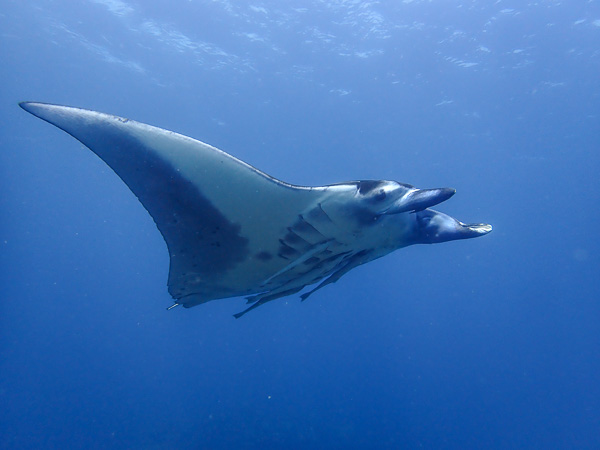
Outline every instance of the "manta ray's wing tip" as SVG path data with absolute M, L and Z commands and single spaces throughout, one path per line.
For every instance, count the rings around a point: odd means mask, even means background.
M 18 103 L 20 107 L 28 111 L 29 111 L 37 106 L 58 106 L 47 103 L 31 101 L 22 101 Z
M 24 110 L 37 117 L 43 118 L 41 116 L 42 112 L 51 110 L 56 107 L 61 108 L 57 106 L 59 105 L 54 105 L 46 103 L 27 101 L 22 101 L 17 104 Z
M 30 106 L 33 102 L 27 101 L 23 101 L 18 103 L 18 105 L 23 109 L 29 112 L 31 112 L 29 108 Z

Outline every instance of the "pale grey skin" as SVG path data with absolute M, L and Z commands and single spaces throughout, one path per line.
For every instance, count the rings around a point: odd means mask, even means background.
M 471 238 L 490 233 L 492 226 L 485 224 L 464 224 L 453 218 L 428 208 L 449 199 L 456 191 L 448 188 L 420 190 L 410 185 L 391 181 L 356 181 L 316 187 L 296 186 L 278 180 L 220 150 L 186 136 L 112 115 L 76 108 L 48 104 L 27 102 L 20 104 L 23 109 L 71 134 L 104 160 L 128 186 L 148 211 L 165 239 L 170 254 L 169 291 L 175 301 L 173 306 L 190 307 L 220 298 L 246 296 L 252 305 L 236 317 L 269 301 L 298 292 L 308 285 L 322 282 L 301 296 L 303 300 L 316 290 L 337 280 L 351 269 L 409 245 Z

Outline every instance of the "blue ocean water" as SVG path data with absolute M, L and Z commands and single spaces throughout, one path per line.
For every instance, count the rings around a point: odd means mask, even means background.
M 519 2 L 427 1 L 378 2 L 353 0 L 261 1 L 5 0 L 0 15 L 0 82 L 1 190 L 0 447 L 13 448 L 600 448 L 600 300 L 599 292 L 600 6 L 597 0 Z M 278 178 L 297 184 L 319 185 L 354 179 L 393 179 L 423 188 L 453 186 L 458 194 L 438 208 L 465 222 L 491 222 L 495 231 L 480 239 L 406 248 L 360 268 L 301 303 L 297 295 L 269 303 L 237 321 L 231 315 L 245 308 L 243 299 L 220 300 L 193 308 L 164 311 L 172 303 L 166 289 L 168 258 L 166 247 L 150 216 L 115 174 L 79 142 L 17 108 L 20 100 L 60 103 L 117 114 L 189 135 L 216 146 Z

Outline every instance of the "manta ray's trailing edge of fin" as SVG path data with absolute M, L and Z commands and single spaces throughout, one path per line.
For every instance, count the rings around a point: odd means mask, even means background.
M 321 282 L 317 287 L 301 296 L 303 300 L 317 290 L 336 281 L 353 268 L 383 256 L 397 249 L 418 243 L 435 243 L 475 237 L 490 233 L 492 226 L 485 224 L 466 224 L 429 208 L 450 198 L 455 191 L 449 188 L 419 190 L 408 184 L 381 180 L 354 181 L 316 187 L 298 186 L 280 181 L 218 149 L 194 139 L 169 131 L 112 115 L 77 108 L 41 103 L 26 102 L 19 104 L 23 109 L 69 133 L 93 151 L 124 181 L 150 214 L 164 238 L 170 254 L 168 288 L 175 302 L 168 310 L 180 304 L 187 308 L 216 299 L 250 295 L 251 306 L 237 317 L 269 301 L 298 292 L 306 286 Z

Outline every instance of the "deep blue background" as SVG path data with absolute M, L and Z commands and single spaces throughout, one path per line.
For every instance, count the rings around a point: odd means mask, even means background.
M 600 448 L 600 298 L 599 294 L 600 6 L 598 1 L 483 2 L 237 1 L 5 0 L 0 15 L 1 257 L 0 350 L 0 446 L 7 448 L 416 448 Z M 439 208 L 465 222 L 490 222 L 495 232 L 481 239 L 405 249 L 358 269 L 301 304 L 296 296 L 273 302 L 237 321 L 230 316 L 244 308 L 243 300 L 233 299 L 167 312 L 167 250 L 149 215 L 112 171 L 74 139 L 17 108 L 20 100 L 53 102 L 109 112 L 187 134 L 214 145 L 287 182 L 318 185 L 353 179 L 394 179 L 421 187 L 453 186 L 459 193 Z

